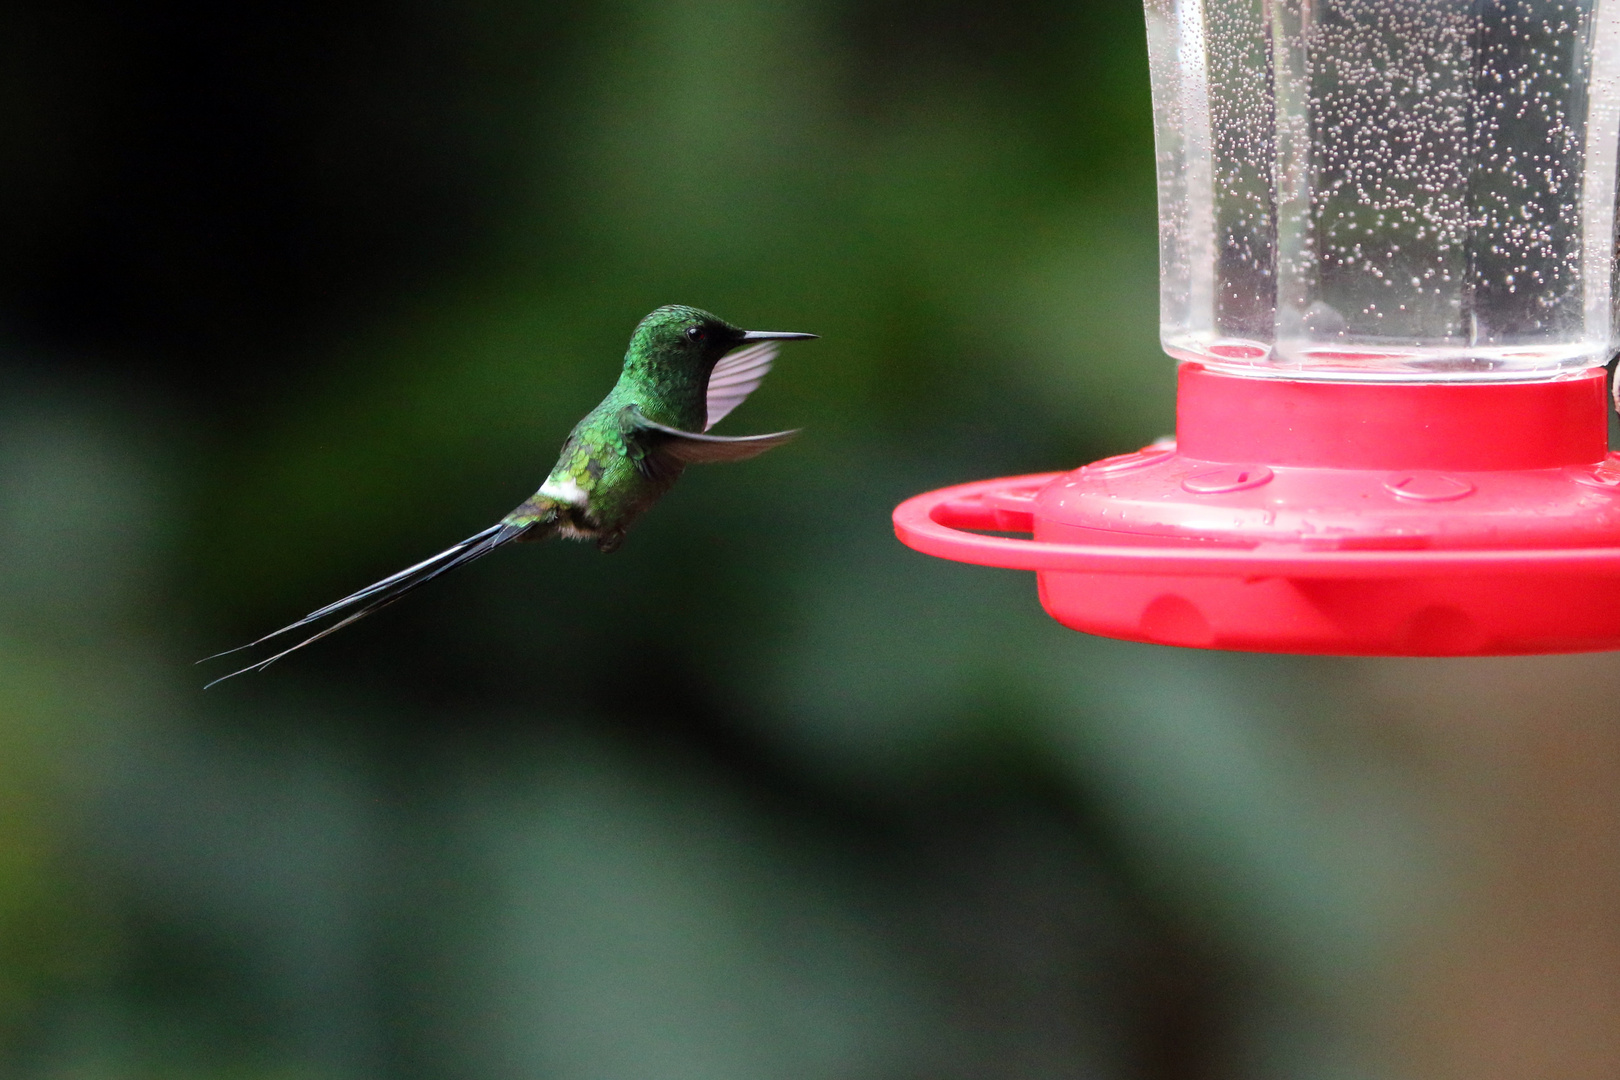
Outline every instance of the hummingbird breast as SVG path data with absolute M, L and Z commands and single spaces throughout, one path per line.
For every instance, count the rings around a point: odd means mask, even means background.
M 537 494 L 556 501 L 558 512 L 556 527 L 558 534 L 578 539 L 597 539 L 622 532 L 666 492 L 678 474 L 649 476 L 636 466 L 618 428 L 617 403 L 612 411 L 601 407 L 579 424 L 565 444 L 556 465 Z

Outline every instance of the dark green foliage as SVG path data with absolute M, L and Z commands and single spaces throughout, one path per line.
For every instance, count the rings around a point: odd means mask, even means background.
M 1059 467 L 1144 444 L 1171 427 L 1171 363 L 1157 352 L 1152 154 L 1141 10 L 1132 2 L 1006 5 L 679 0 L 116 4 L 70 0 L 0 10 L 0 421 L 0 733 L 0 780 L 30 779 L 0 803 L 0 935 L 1 1074 L 33 1078 L 874 1078 L 1303 1076 L 1338 1052 L 1320 1020 L 1381 929 L 1399 860 L 1337 809 L 1377 800 L 1291 740 L 1321 692 L 1288 664 L 1088 642 L 1045 620 L 1026 577 L 933 562 L 894 543 L 887 514 L 907 494 L 957 480 Z M 793 445 L 738 468 L 694 469 L 612 560 L 573 545 L 511 547 L 274 670 L 201 695 L 191 659 L 441 549 L 521 502 L 617 371 L 626 328 L 671 298 L 702 304 L 743 325 L 813 329 L 823 341 L 785 354 L 727 431 L 806 430 Z M 1254 706 L 1251 686 L 1273 686 L 1283 704 Z

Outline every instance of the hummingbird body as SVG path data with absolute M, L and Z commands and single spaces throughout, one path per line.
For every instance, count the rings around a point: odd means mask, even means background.
M 499 522 L 424 561 L 324 607 L 242 648 L 246 648 L 339 614 L 344 617 L 279 653 L 214 681 L 264 667 L 384 606 L 446 572 L 508 543 L 537 541 L 557 537 L 594 540 L 603 553 L 617 549 L 630 525 L 670 489 L 688 464 L 742 460 L 789 441 L 796 431 L 736 438 L 704 434 L 757 386 L 771 366 L 779 340 L 808 339 L 816 335 L 740 330 L 706 311 L 673 304 L 652 311 L 634 330 L 620 377 L 604 399 L 572 429 L 555 465 L 538 490 Z

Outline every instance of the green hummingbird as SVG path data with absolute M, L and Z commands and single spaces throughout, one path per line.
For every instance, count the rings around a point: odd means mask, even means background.
M 288 648 L 206 685 L 267 666 L 395 601 L 437 577 L 509 543 L 538 541 L 556 537 L 593 541 L 604 554 L 619 548 L 629 527 L 670 489 L 688 464 L 742 461 L 791 440 L 797 430 L 736 438 L 705 434 L 755 390 L 771 367 L 780 341 L 816 338 L 815 334 L 741 330 L 705 310 L 670 304 L 648 314 L 633 331 L 620 376 L 605 398 L 572 429 L 552 470 L 536 492 L 498 522 L 435 555 L 321 608 L 255 641 L 205 659 L 235 653 L 333 617 L 341 617 Z

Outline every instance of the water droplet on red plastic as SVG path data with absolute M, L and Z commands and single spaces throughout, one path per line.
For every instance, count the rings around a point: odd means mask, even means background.
M 1620 488 L 1620 459 L 1611 454 L 1602 462 L 1595 466 L 1574 471 L 1573 479 L 1578 483 L 1611 491 Z

